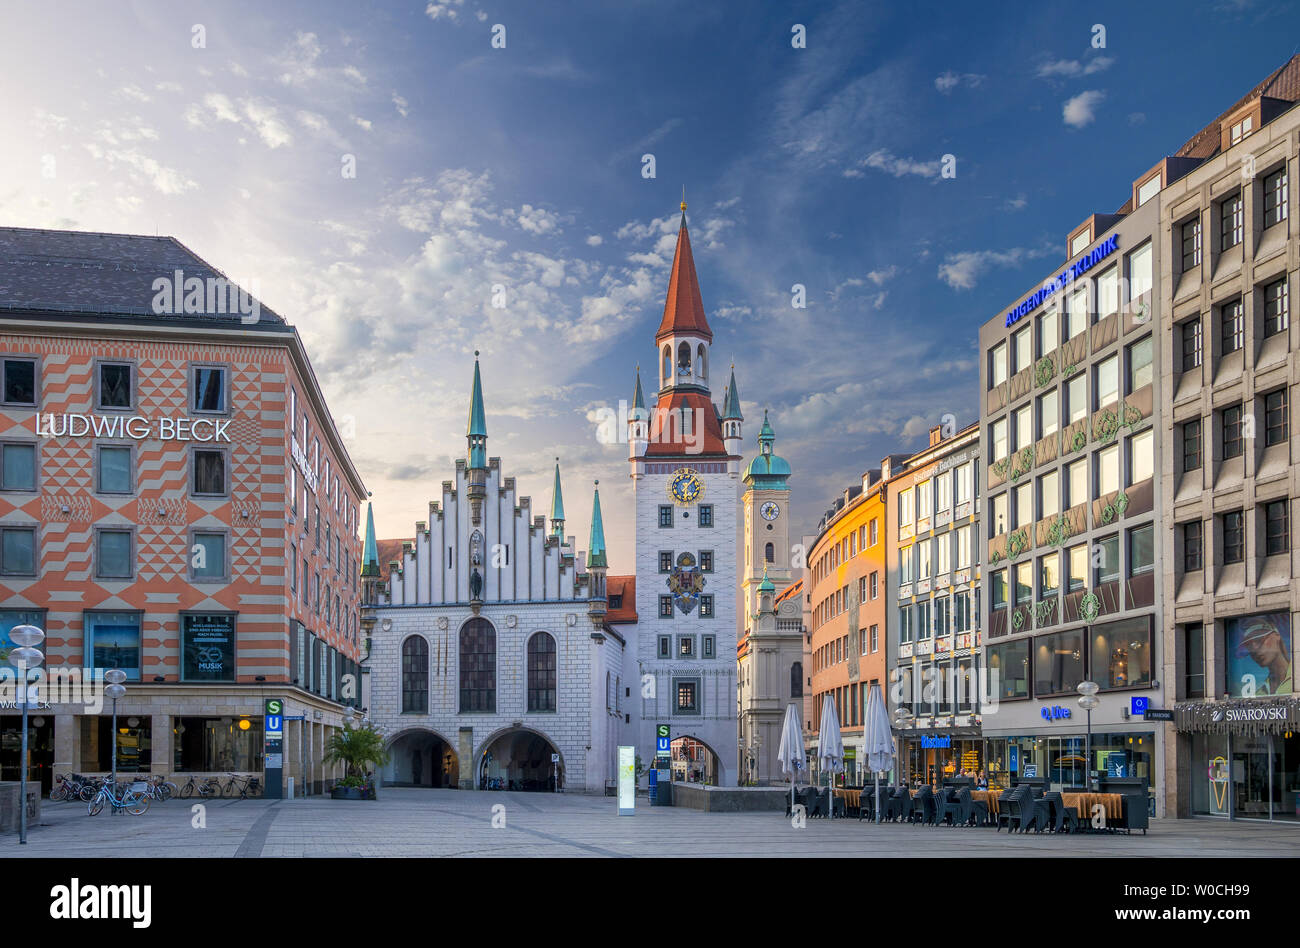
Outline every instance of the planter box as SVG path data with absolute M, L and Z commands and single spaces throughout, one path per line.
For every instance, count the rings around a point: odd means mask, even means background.
M 331 789 L 331 799 L 354 800 L 375 800 L 376 796 L 374 788 L 336 787 Z

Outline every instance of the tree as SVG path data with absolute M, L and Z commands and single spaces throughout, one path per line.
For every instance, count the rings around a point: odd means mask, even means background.
M 342 731 L 335 731 L 326 744 L 323 759 L 326 764 L 344 763 L 346 777 L 360 777 L 365 773 L 367 764 L 384 765 L 390 761 L 390 754 L 384 745 L 384 738 L 372 725 L 368 724 L 359 727 L 345 726 Z

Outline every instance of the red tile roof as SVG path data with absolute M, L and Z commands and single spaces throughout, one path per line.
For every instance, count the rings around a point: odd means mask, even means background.
M 697 391 L 671 391 L 660 396 L 655 410 L 651 412 L 649 443 L 645 453 L 646 457 L 692 455 L 730 456 L 722 438 L 722 432 L 716 408 L 705 393 Z M 691 409 L 692 434 L 688 437 L 681 435 L 680 428 L 683 407 Z M 703 423 L 702 433 L 697 427 Z
M 403 560 L 402 552 L 404 543 L 414 543 L 414 538 L 408 539 L 380 539 L 376 542 L 381 578 L 387 583 L 390 572 L 390 563 L 395 560 L 400 564 Z
M 775 601 L 778 604 L 788 599 L 798 599 L 803 587 L 803 579 L 801 578 L 795 581 L 778 595 Z
M 712 342 L 712 334 L 706 319 L 689 240 L 684 211 L 678 239 L 662 321 L 656 335 L 656 342 L 672 334 L 694 334 Z
M 1247 103 L 1262 96 L 1293 102 L 1300 98 L 1300 54 L 1296 54 L 1190 139 L 1175 153 L 1174 157 L 1208 158 L 1218 153 L 1221 145 L 1221 127 L 1223 121 Z
M 629 623 L 637 622 L 638 617 L 636 611 L 636 576 L 619 576 L 607 575 L 606 580 L 606 594 L 612 598 L 606 613 L 605 621 L 612 624 Z M 622 606 L 616 610 L 612 605 L 612 599 L 614 595 L 622 595 Z

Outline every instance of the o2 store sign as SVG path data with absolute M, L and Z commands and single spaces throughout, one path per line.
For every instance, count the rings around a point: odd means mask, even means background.
M 1108 239 L 1065 269 L 1053 279 L 1044 283 L 1035 293 L 1007 312 L 1005 326 L 1009 327 L 1088 271 L 1116 250 L 1119 234 L 1112 234 Z
M 1054 705 L 1040 707 L 1040 715 L 1046 721 L 1071 718 L 1071 709 L 1064 706 Z
M 98 438 L 129 438 L 135 440 L 164 440 L 206 442 L 232 442 L 228 430 L 231 419 L 199 418 L 152 418 L 144 416 L 109 416 L 78 414 L 36 414 L 36 433 L 39 438 L 77 438 L 91 436 Z

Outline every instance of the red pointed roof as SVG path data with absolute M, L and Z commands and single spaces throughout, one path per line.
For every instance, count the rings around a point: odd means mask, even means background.
M 664 309 L 663 317 L 655 338 L 657 343 L 667 336 L 674 334 L 691 334 L 700 336 L 711 342 L 712 334 L 706 319 L 692 254 L 684 211 L 683 213 Z
M 686 459 L 701 456 L 714 458 L 731 456 L 723 440 L 716 408 L 707 395 L 698 391 L 668 390 L 658 398 L 655 409 L 651 412 L 648 444 L 643 456 L 649 458 L 678 457 Z M 681 432 L 682 409 L 689 409 L 693 425 L 692 434 L 688 437 Z

